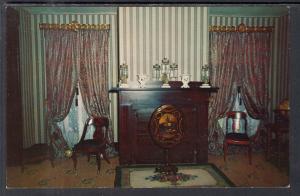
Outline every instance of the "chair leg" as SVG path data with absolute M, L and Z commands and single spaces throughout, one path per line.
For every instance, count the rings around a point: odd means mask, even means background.
M 77 156 L 76 152 L 73 152 L 72 157 L 73 162 L 74 166 L 74 169 L 76 172 L 77 168 Z
M 269 160 L 270 158 L 270 153 L 271 149 L 270 151 L 271 148 L 272 134 L 270 129 L 268 127 L 267 131 L 266 146 L 266 160 Z
M 277 142 L 277 152 L 278 150 L 277 157 L 277 162 L 279 169 L 281 166 L 281 160 L 282 148 L 281 150 L 282 145 L 281 141 L 282 137 L 283 136 L 278 133 L 276 136 Z
M 21 163 L 21 172 L 23 173 L 25 168 L 24 161 L 23 162 L 23 158 L 22 156 Z
M 105 149 L 101 151 L 101 154 L 103 155 L 104 161 L 105 159 L 107 163 L 110 164 L 110 162 L 106 153 Z
M 51 156 L 53 155 L 50 155 L 49 160 L 51 164 L 52 168 L 54 168 L 55 167 L 54 162 L 54 157 Z
M 97 170 L 98 168 L 97 173 L 100 174 L 101 163 L 100 154 L 100 153 L 96 155 L 97 165 Z
M 55 157 L 54 152 L 54 150 L 52 146 L 49 146 L 48 149 L 48 153 L 47 151 L 49 159 L 49 160 L 51 164 L 52 168 L 54 168 L 55 167 L 54 162 Z
M 227 149 L 228 147 L 226 141 L 224 141 L 223 146 L 224 160 L 226 163 Z
M 248 149 L 249 164 L 251 165 L 252 163 L 252 148 L 249 144 Z

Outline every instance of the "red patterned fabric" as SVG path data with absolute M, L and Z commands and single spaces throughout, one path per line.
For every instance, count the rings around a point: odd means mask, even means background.
M 100 116 L 104 116 L 108 115 L 109 111 L 108 88 L 108 52 L 109 30 L 83 30 L 79 32 L 79 39 L 80 49 L 79 53 L 80 57 L 80 61 L 78 65 L 79 75 L 79 85 L 86 111 L 89 115 Z
M 220 87 L 218 93 L 211 95 L 210 105 L 209 110 L 209 149 L 212 152 L 221 151 L 224 138 L 223 130 L 218 126 L 217 119 L 225 116 L 225 113 L 229 111 L 232 107 L 234 103 L 234 99 L 236 96 L 236 90 L 235 86 L 236 76 L 238 74 L 236 66 L 237 64 L 237 56 L 239 48 L 239 39 L 234 35 L 236 34 L 230 32 L 226 33 L 212 32 L 210 35 L 210 65 L 212 66 L 211 83 L 214 86 Z
M 268 115 L 268 104 L 269 100 L 268 95 L 268 75 L 270 64 L 270 55 L 271 33 L 267 32 L 237 33 L 238 32 L 210 32 L 210 60 L 210 64 L 212 67 L 211 81 L 212 85 L 220 88 L 218 93 L 212 95 L 210 103 L 209 114 L 209 151 L 215 153 L 220 153 L 222 150 L 222 146 L 224 135 L 223 131 L 218 126 L 217 119 L 224 117 L 226 112 L 232 109 L 237 91 L 237 86 L 241 86 L 241 95 L 248 113 L 252 118 L 259 119 L 267 119 Z
M 102 116 L 109 117 L 108 83 L 108 54 L 109 30 L 80 30 L 76 32 L 67 30 L 51 30 L 44 30 L 45 39 L 46 65 L 47 95 L 47 110 L 48 132 L 50 134 L 58 130 L 61 134 L 61 131 L 56 123 L 62 121 L 67 115 L 70 109 L 75 90 L 76 84 L 79 78 L 79 84 L 86 111 L 91 116 Z M 108 130 L 109 140 L 113 142 L 112 130 Z M 57 149 L 62 156 L 65 149 Z M 64 143 L 66 143 L 65 139 L 61 136 L 60 140 Z
M 46 63 L 47 105 L 47 114 L 48 134 L 54 133 L 56 131 L 60 131 L 59 135 L 62 135 L 60 130 L 56 123 L 63 120 L 65 118 L 69 111 L 75 91 L 75 87 L 77 80 L 75 72 L 76 56 L 75 50 L 76 46 L 76 32 L 69 31 L 50 29 L 52 30 L 45 30 L 44 34 L 45 38 L 45 59 Z M 60 139 L 62 143 L 66 143 L 62 136 Z M 64 149 L 60 149 L 63 153 Z
M 80 61 L 78 64 L 77 70 L 79 70 L 79 84 L 82 95 L 84 105 L 87 112 L 90 116 L 104 116 L 109 118 L 109 108 L 108 85 L 108 54 L 109 30 L 79 30 L 78 32 L 80 49 L 79 50 Z M 111 130 L 108 130 L 110 142 L 113 142 L 113 135 Z
M 260 32 L 256 32 L 254 33 L 246 33 L 242 34 L 242 38 L 244 41 L 241 49 L 242 56 L 241 60 L 241 64 L 239 73 L 241 84 L 241 95 L 248 113 L 252 118 L 259 119 L 268 119 L 268 105 L 269 101 L 268 92 L 268 75 L 270 67 L 270 54 L 271 34 L 267 32 L 262 33 Z

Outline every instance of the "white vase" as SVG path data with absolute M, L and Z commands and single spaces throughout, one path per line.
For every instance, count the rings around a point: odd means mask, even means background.
M 139 74 L 138 76 L 137 74 L 137 80 L 139 84 L 139 88 L 145 88 L 145 85 L 148 80 L 148 76 L 143 74 Z
M 183 84 L 181 87 L 182 88 L 189 88 L 189 85 L 188 84 L 190 80 L 190 75 L 188 74 L 182 74 L 181 76 L 181 80 Z

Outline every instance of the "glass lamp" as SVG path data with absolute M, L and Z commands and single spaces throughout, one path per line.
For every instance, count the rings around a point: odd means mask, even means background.
M 170 59 L 164 58 L 162 59 L 161 72 L 161 79 L 163 83 L 162 88 L 170 88 L 170 85 L 168 84 L 169 80 L 170 69 L 169 60 Z
M 124 63 L 122 65 L 121 64 L 119 68 L 120 80 L 119 87 L 122 88 L 127 88 L 128 86 L 127 82 L 128 76 L 128 65 Z
M 160 68 L 161 68 L 159 64 L 155 64 L 154 66 L 153 64 L 153 79 L 157 81 L 158 80 L 160 79 Z
M 200 86 L 203 87 L 210 87 L 210 66 L 208 65 L 203 65 L 201 69 L 201 78 L 203 82 L 204 83 Z
M 178 65 L 175 63 L 174 63 L 170 65 L 170 80 L 172 81 L 176 81 L 178 78 Z

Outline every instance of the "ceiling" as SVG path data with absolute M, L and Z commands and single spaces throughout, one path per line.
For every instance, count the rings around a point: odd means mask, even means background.
M 210 15 L 243 16 L 280 16 L 288 14 L 288 6 L 271 4 L 267 5 L 256 4 L 246 5 L 227 5 L 209 5 L 209 11 L 208 11 Z M 106 5 L 104 4 L 95 4 L 93 5 L 89 4 L 83 5 L 85 4 L 73 4 L 68 6 L 64 5 L 64 6 L 52 4 L 50 7 L 49 4 L 45 6 L 26 6 L 23 4 L 19 6 L 16 6 L 20 8 L 27 11 L 33 14 L 56 14 L 54 13 L 60 14 L 64 13 L 68 14 L 77 13 L 75 14 L 82 13 L 117 13 L 118 6 L 111 6 L 111 4 Z M 180 5 L 168 5 L 171 6 L 185 6 L 182 4 Z M 193 5 L 191 6 L 203 6 L 205 5 Z M 156 6 L 158 5 L 146 5 L 149 6 Z M 159 6 L 162 6 L 161 3 Z

